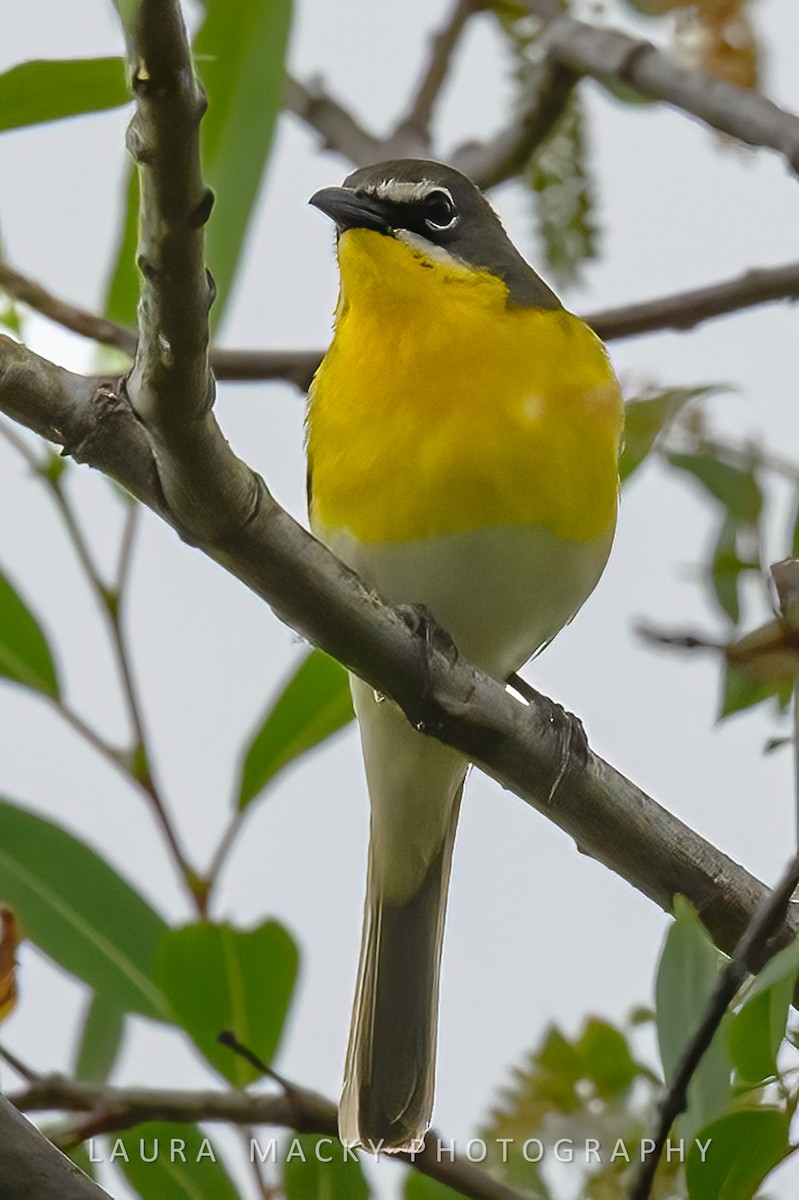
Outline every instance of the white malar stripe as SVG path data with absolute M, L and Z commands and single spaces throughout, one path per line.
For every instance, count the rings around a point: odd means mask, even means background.
M 394 231 L 395 239 L 407 245 L 416 253 L 431 261 L 440 263 L 448 268 L 451 272 L 465 276 L 471 275 L 475 273 L 476 268 L 470 267 L 465 261 L 450 253 L 443 247 L 414 232 L 397 227 Z

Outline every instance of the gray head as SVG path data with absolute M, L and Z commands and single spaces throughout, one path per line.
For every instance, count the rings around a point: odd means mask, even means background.
M 473 182 L 454 168 L 430 160 L 398 159 L 358 169 L 346 178 L 342 187 L 325 188 L 315 194 L 309 202 L 334 220 L 340 233 L 353 228 L 368 228 L 389 236 L 405 231 L 472 267 L 487 271 L 503 280 L 508 288 L 510 302 L 523 307 L 560 308 L 560 301 L 516 250 L 491 206 Z

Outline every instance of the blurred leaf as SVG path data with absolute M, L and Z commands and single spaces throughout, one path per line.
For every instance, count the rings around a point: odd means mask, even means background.
M 675 896 L 675 919 L 667 935 L 658 968 L 656 983 L 656 1019 L 659 1046 L 666 1082 L 670 1080 L 683 1053 L 696 1031 L 721 970 L 721 957 L 689 903 L 682 896 Z M 680 1120 L 689 1132 L 683 1132 L 680 1136 L 693 1137 L 697 1130 L 724 1112 L 729 1102 L 731 1066 L 723 1037 L 718 1031 L 702 1059 L 688 1090 L 688 1110 Z
M 196 1125 L 150 1122 L 109 1138 L 109 1160 L 115 1162 L 141 1200 L 240 1200 L 240 1194 L 212 1141 Z
M 278 697 L 270 706 L 246 749 L 241 775 L 238 804 L 240 809 L 244 809 L 283 768 L 354 719 L 347 672 L 339 663 L 319 650 L 312 650 L 302 661 L 285 683 Z
M 345 1155 L 337 1138 L 318 1136 L 314 1134 L 301 1134 L 293 1137 L 287 1146 L 283 1166 L 283 1189 L 285 1200 L 367 1200 L 370 1191 L 359 1162 Z M 444 1189 L 448 1196 L 450 1189 Z
M 19 338 L 22 333 L 22 321 L 20 311 L 14 303 L 10 300 L 5 300 L 1 298 L 2 294 L 0 292 L 0 325 Z
M 502 1089 L 497 1102 L 479 1134 L 488 1146 L 491 1168 L 503 1181 L 527 1194 L 531 1191 L 543 1200 L 551 1196 L 539 1164 L 524 1155 L 522 1147 L 529 1138 L 539 1138 L 544 1145 L 551 1145 L 555 1138 L 574 1133 L 574 1138 L 584 1138 L 587 1130 L 601 1133 L 602 1140 L 640 1140 L 640 1098 L 634 1085 L 642 1083 L 652 1092 L 652 1073 L 634 1060 L 625 1034 L 615 1026 L 596 1017 L 588 1017 L 580 1034 L 571 1041 L 556 1027 L 549 1028 L 523 1066 L 513 1069 L 511 1083 Z M 501 1154 L 497 1149 L 505 1141 Z
M 37 621 L 5 576 L 0 573 L 0 678 L 7 678 L 57 699 L 59 695 L 59 686 L 54 663 L 48 643 Z
M 776 1109 L 759 1108 L 732 1112 L 704 1127 L 696 1134 L 703 1144 L 708 1143 L 704 1163 L 696 1144 L 690 1146 L 686 1163 L 686 1178 L 689 1200 L 752 1200 L 761 1182 L 789 1154 L 789 1117 Z
M 666 455 L 667 461 L 675 468 L 691 475 L 738 520 L 753 525 L 758 521 L 762 506 L 762 494 L 752 468 L 744 469 L 726 462 L 710 450 L 700 454 L 670 453 Z
M 744 560 L 739 556 L 738 549 L 740 526 L 737 518 L 728 512 L 724 516 L 712 554 L 710 566 L 710 579 L 715 597 L 724 613 L 735 626 L 741 621 L 739 588 L 741 574 L 747 571 L 760 570 L 757 562 Z
M 461 1200 L 462 1192 L 457 1192 L 429 1176 L 421 1174 L 418 1170 L 409 1172 L 406 1176 L 405 1185 L 403 1193 L 403 1200 Z
M 120 107 L 132 99 L 125 78 L 124 58 L 113 58 L 36 60 L 16 65 L 0 75 L 0 131 L 38 124 L 86 113 Z
M 298 953 L 294 941 L 281 925 L 270 921 L 246 932 L 230 925 L 202 922 L 169 931 L 163 941 L 156 966 L 156 978 L 179 1024 L 186 1030 L 207 1060 L 234 1086 L 243 1087 L 259 1077 L 258 1070 L 217 1040 L 220 1031 L 231 1030 L 239 1041 L 269 1066 L 276 1052 L 290 1004 L 298 971 Z
M 11 908 L 0 904 L 0 1021 L 4 1020 L 14 1008 L 17 997 L 16 970 L 17 962 L 16 953 L 21 937 L 15 914 Z
M 721 385 L 706 385 L 693 388 L 676 388 L 659 391 L 628 401 L 625 406 L 624 447 L 620 458 L 619 471 L 622 482 L 630 477 L 651 451 L 659 434 L 670 424 L 687 402 L 711 395 L 721 390 Z
M 793 991 L 793 980 L 783 980 L 746 1003 L 739 1013 L 734 1014 L 726 1028 L 727 1044 L 733 1065 L 743 1081 L 754 1083 L 774 1077 L 777 1073 L 777 1054 L 785 1034 L 787 1018 Z
M 727 664 L 723 677 L 721 707 L 718 720 L 747 709 L 776 697 L 781 707 L 785 708 L 789 704 L 792 690 L 792 680 L 781 684 L 760 679 L 744 668 Z
M 72 1073 L 73 1077 L 82 1082 L 103 1083 L 107 1081 L 112 1071 L 120 1050 L 125 1030 L 125 1020 L 123 1011 L 103 994 L 94 992 L 88 1004 Z
M 284 89 L 284 62 L 291 20 L 291 0 L 239 0 L 233 5 L 227 0 L 205 0 L 205 19 L 195 38 L 194 47 L 199 72 L 208 97 L 208 109 L 201 127 L 204 176 L 215 195 L 215 206 L 207 228 L 206 257 L 217 288 L 217 297 L 211 313 L 212 326 L 218 325 L 227 304 L 253 208 L 268 159 Z
M 152 980 L 157 950 L 167 926 L 147 902 L 91 849 L 58 826 L 4 801 L 0 801 L 0 898 L 15 908 L 24 936 L 64 968 L 124 1010 L 130 1010 L 155 1019 L 170 1020 L 166 1003 Z
M 727 1030 L 728 1045 L 733 1063 L 743 1079 L 752 1083 L 775 1076 L 777 1070 L 777 1054 L 784 1038 L 794 989 L 799 971 L 799 937 L 772 958 L 753 980 L 746 993 L 742 1006 L 732 1017 Z
M 139 289 L 139 275 L 136 263 L 136 255 L 139 230 L 139 183 L 137 170 L 131 166 L 128 170 L 127 180 L 124 189 L 124 204 L 121 210 L 122 218 L 117 237 L 117 248 L 115 252 L 114 265 L 107 284 L 103 312 L 108 319 L 129 328 L 135 328 Z
M 532 188 L 539 236 L 542 241 L 547 265 L 561 287 L 578 279 L 580 267 L 587 261 L 597 257 L 597 229 L 593 217 L 595 205 L 591 181 L 586 166 L 588 147 L 585 135 L 582 103 L 578 94 L 573 92 L 563 116 L 550 135 L 535 153 L 524 173 L 524 177 Z

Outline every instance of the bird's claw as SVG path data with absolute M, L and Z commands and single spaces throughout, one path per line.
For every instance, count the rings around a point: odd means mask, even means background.
M 581 773 L 586 767 L 589 760 L 590 750 L 587 737 L 582 722 L 574 715 L 555 702 L 550 702 L 548 721 L 559 740 L 561 749 L 561 757 L 558 771 L 547 798 L 548 802 L 552 802 L 564 778 Z

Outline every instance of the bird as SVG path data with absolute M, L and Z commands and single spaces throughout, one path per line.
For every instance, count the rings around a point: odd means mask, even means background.
M 467 176 L 444 163 L 400 158 L 360 168 L 339 186 L 318 190 L 309 201 L 335 224 L 340 287 L 331 343 L 310 386 L 306 411 L 309 517 L 312 532 L 388 604 L 417 607 L 450 637 L 458 653 L 498 679 L 507 680 L 570 621 L 593 590 L 607 562 L 616 524 L 623 411 L 620 388 L 604 345 L 584 321 L 569 312 L 511 242 L 490 202 Z M 370 831 L 362 943 L 339 1113 L 339 1134 L 344 1145 L 391 1153 L 418 1150 L 431 1123 L 435 1083 L 440 968 L 451 860 L 468 760 L 411 725 L 397 705 L 352 674 L 351 690 L 360 733 L 370 805 Z

